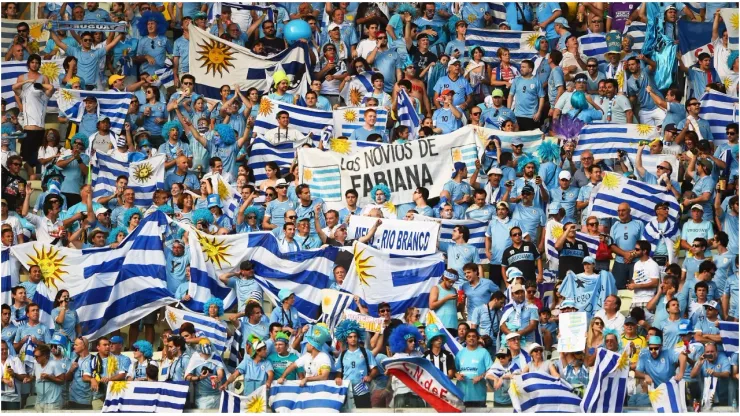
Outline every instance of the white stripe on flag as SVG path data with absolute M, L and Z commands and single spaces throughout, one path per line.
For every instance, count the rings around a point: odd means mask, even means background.
M 294 128 L 305 135 L 311 133 L 318 138 L 325 127 L 333 124 L 333 114 L 332 112 L 306 108 L 295 105 L 272 100 L 265 96 L 260 103 L 261 110 L 256 119 L 253 131 L 259 135 L 263 135 L 269 130 L 278 127 L 276 116 L 279 111 L 287 111 L 290 116 L 290 127 Z
M 723 346 L 725 353 L 729 358 L 733 353 L 738 352 L 739 348 L 739 337 L 738 333 L 740 324 L 737 322 L 724 321 L 720 321 L 719 328 Z
M 420 119 L 414 107 L 411 99 L 405 90 L 400 90 L 397 96 L 397 113 L 399 124 L 408 127 L 410 132 L 409 138 L 413 140 L 417 137 L 418 131 L 420 124 Z
M 579 48 L 583 54 L 590 58 L 592 57 L 598 59 L 599 62 L 605 62 L 604 54 L 608 51 L 607 47 L 605 34 L 597 33 L 589 33 L 578 38 Z
M 363 126 L 365 122 L 365 111 L 371 108 L 376 110 L 376 126 L 384 128 L 387 122 L 388 116 L 387 110 L 383 107 L 343 107 L 333 110 L 333 128 L 337 137 L 342 136 L 350 137 L 354 130 Z
M 628 35 L 632 37 L 634 42 L 632 48 L 636 53 L 640 53 L 645 39 L 645 31 L 647 28 L 647 24 L 640 22 L 632 22 L 629 26 L 625 26 L 623 33 L 623 35 Z
M 112 130 L 117 134 L 121 134 L 126 116 L 128 111 L 133 94 L 128 92 L 104 91 L 90 91 L 66 89 L 60 89 L 59 94 L 58 103 L 60 111 L 64 112 L 72 121 L 80 122 L 84 111 L 84 107 L 83 100 L 88 97 L 93 97 L 98 100 L 98 116 L 109 116 Z
M 618 158 L 618 150 L 622 150 L 634 157 L 637 151 L 637 147 L 640 141 L 651 141 L 658 133 L 657 129 L 653 126 L 638 124 L 591 124 L 583 127 L 579 135 L 578 143 L 573 155 L 573 161 L 580 161 L 581 154 L 587 150 L 591 151 L 595 159 L 603 159 Z
M 475 45 L 482 47 L 485 53 L 484 60 L 488 62 L 499 62 L 496 53 L 499 47 L 505 47 L 509 49 L 511 60 L 516 63 L 529 58 L 537 52 L 534 47 L 535 40 L 543 33 L 531 31 L 500 31 L 496 30 L 468 28 L 466 35 L 465 42 L 466 48 Z
M 16 63 L 10 62 L 4 62 L 2 68 L 2 73 L 0 73 L 2 97 L 7 102 L 6 109 L 16 108 L 17 106 L 12 86 L 16 81 L 18 76 L 27 74 L 28 70 L 25 62 L 20 62 Z M 63 59 L 54 59 L 52 60 L 42 60 L 40 72 L 48 77 L 56 90 L 47 104 L 47 112 L 54 113 L 59 112 L 57 100 L 59 93 L 59 76 L 66 73 L 62 67 Z M 2 29 L 5 30 L 5 25 Z
M 630 204 L 632 216 L 646 223 L 650 221 L 654 215 L 655 205 L 660 202 L 669 202 L 669 218 L 675 222 L 679 212 L 679 206 L 674 195 L 663 187 L 655 185 L 651 185 L 627 178 L 621 175 L 609 172 L 605 176 L 601 183 L 592 190 L 589 205 L 590 213 L 598 218 L 617 217 L 617 208 L 619 204 L 625 202 Z
M 472 220 L 451 220 L 428 217 L 420 214 L 414 214 L 414 220 L 419 221 L 436 221 L 441 224 L 440 233 L 440 244 L 445 243 L 452 243 L 452 232 L 455 227 L 459 225 L 466 225 L 470 231 L 470 236 L 467 243 L 476 247 L 479 253 L 479 257 L 482 262 L 487 262 L 487 258 L 485 252 L 485 233 L 488 223 L 482 221 Z
M 738 98 L 712 90 L 704 94 L 701 99 L 700 117 L 709 122 L 710 127 L 712 134 L 714 145 L 719 146 L 728 143 L 726 132 L 726 125 L 733 122 L 738 123 Z

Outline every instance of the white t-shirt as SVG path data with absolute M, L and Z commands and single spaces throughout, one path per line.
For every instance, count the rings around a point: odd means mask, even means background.
M 328 372 L 331 371 L 331 362 L 329 356 L 323 352 L 319 352 L 314 358 L 309 352 L 303 355 L 294 362 L 298 367 L 302 367 L 306 373 L 306 377 L 318 376 L 321 370 Z
M 51 146 L 44 146 L 39 148 L 38 155 L 39 160 L 43 158 L 48 158 L 56 156 L 59 152 L 59 148 Z M 45 173 L 46 169 L 53 163 L 49 162 L 41 166 L 41 170 L 42 174 Z
M 296 129 L 289 127 L 287 129 L 276 127 L 265 132 L 264 138 L 272 144 L 276 144 L 288 142 L 299 142 L 305 139 L 305 135 Z
M 2 402 L 20 402 L 20 388 L 21 384 L 19 380 L 14 379 L 14 386 L 12 387 L 5 385 L 7 384 L 2 383 Z M 17 356 L 10 356 L 2 363 L 3 373 L 4 373 L 8 367 L 16 374 L 26 374 L 25 367 Z
M 63 228 L 62 221 L 58 219 L 56 222 L 52 222 L 48 217 L 36 215 L 32 213 L 28 213 L 25 218 L 33 225 L 36 227 L 36 238 L 39 243 L 50 243 L 59 237 L 59 233 Z M 61 239 L 59 239 L 56 245 L 61 245 Z
M 617 331 L 621 336 L 623 332 L 625 317 L 622 313 L 618 312 L 616 314 L 612 319 L 608 318 L 605 310 L 601 308 L 593 317 L 600 317 L 605 324 L 605 329 L 611 329 Z
M 370 55 L 377 45 L 377 41 L 367 38 L 359 42 L 356 49 L 357 55 L 365 59 Z
M 27 83 L 22 86 L 20 97 L 22 101 L 24 112 L 24 116 L 22 124 L 24 128 L 28 126 L 45 127 L 45 118 L 47 110 L 47 105 L 50 98 L 43 90 L 36 89 L 33 83 Z M 41 82 L 40 78 L 35 81 Z
M 660 276 L 660 268 L 654 260 L 649 259 L 646 261 L 639 261 L 635 263 L 632 281 L 635 283 L 646 283 L 653 279 L 659 280 Z M 643 289 L 635 289 L 634 292 L 633 303 L 645 303 L 650 301 L 655 294 L 657 289 L 657 285 L 655 288 Z

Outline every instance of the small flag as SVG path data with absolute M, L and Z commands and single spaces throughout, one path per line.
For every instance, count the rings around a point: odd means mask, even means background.
M 685 397 L 685 381 L 676 382 L 672 377 L 668 382 L 662 384 L 656 388 L 651 387 L 648 393 L 649 398 L 655 412 L 660 413 L 687 413 Z
M 219 408 L 221 413 L 267 413 L 267 400 L 266 387 L 262 386 L 247 396 L 241 396 L 229 391 L 223 391 L 221 395 L 221 399 Z

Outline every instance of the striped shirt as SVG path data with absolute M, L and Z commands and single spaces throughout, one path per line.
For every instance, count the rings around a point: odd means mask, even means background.
M 455 372 L 455 358 L 453 354 L 446 350 L 442 349 L 439 355 L 435 355 L 431 349 L 424 352 L 423 357 L 433 363 L 432 364 L 446 375 L 448 374 L 448 370 Z

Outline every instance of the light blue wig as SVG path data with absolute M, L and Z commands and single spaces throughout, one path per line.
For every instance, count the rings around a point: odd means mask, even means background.
M 358 322 L 351 320 L 346 319 L 340 322 L 336 327 L 334 331 L 334 335 L 337 340 L 343 343 L 346 343 L 347 338 L 353 333 L 357 334 L 359 340 L 364 339 L 365 334 L 365 330 L 360 326 Z
M 123 227 L 117 227 L 113 229 L 112 229 L 109 234 L 106 242 L 108 245 L 112 244 L 116 242 L 116 237 L 119 233 L 123 233 L 125 237 L 129 234 L 127 228 Z
M 161 12 L 145 11 L 141 16 L 137 23 L 137 28 L 139 32 L 140 37 L 144 38 L 148 36 L 147 24 L 149 21 L 153 21 L 157 23 L 157 36 L 164 36 L 168 28 L 168 24 L 164 16 Z
M 192 218 L 192 222 L 197 225 L 200 221 L 204 221 L 209 225 L 213 223 L 214 219 L 213 214 L 207 209 L 201 208 L 193 211 Z
M 417 328 L 413 325 L 403 324 L 393 329 L 389 339 L 389 344 L 392 354 L 405 352 L 407 344 L 407 339 L 414 338 L 416 347 L 420 344 L 421 339 L 421 335 Z
M 85 149 L 87 149 L 89 145 L 89 141 L 88 136 L 82 133 L 76 133 L 71 139 L 70 141 L 73 145 L 76 140 L 81 140 L 83 143 Z
M 144 217 L 141 211 L 137 208 L 128 208 L 124 213 L 122 220 L 124 227 L 128 227 L 131 219 L 133 215 L 138 214 L 140 217 L 140 219 Z
M 161 131 L 162 135 L 166 140 L 168 139 L 170 130 L 174 128 L 178 131 L 177 137 L 179 138 L 182 134 L 183 132 L 183 128 L 179 120 L 173 120 L 166 122 L 162 127 Z
M 532 163 L 535 165 L 535 176 L 539 170 L 540 164 L 539 159 L 531 155 L 525 153 L 517 159 L 517 173 L 523 173 L 524 169 L 527 164 Z
M 550 162 L 560 162 L 560 148 L 556 142 L 552 140 L 543 140 L 537 151 L 537 153 L 540 159 L 541 163 Z
M 230 146 L 236 142 L 236 138 L 235 133 L 232 127 L 226 124 L 216 124 L 214 127 L 214 131 L 219 135 L 221 142 L 222 146 Z
M 140 352 L 144 355 L 145 358 L 150 359 L 153 357 L 153 347 L 151 343 L 145 340 L 139 340 L 139 341 L 134 342 L 133 347 L 138 348 Z
M 370 196 L 373 201 L 375 201 L 375 196 L 377 191 L 380 190 L 383 192 L 386 198 L 386 202 L 391 200 L 391 193 L 390 189 L 386 184 L 382 183 L 378 183 L 372 188 L 370 192 Z
M 209 309 L 211 305 L 215 305 L 218 306 L 218 316 L 222 316 L 224 313 L 223 301 L 220 299 L 216 297 L 212 297 L 205 303 L 204 304 L 203 313 L 207 316 L 209 316 Z

